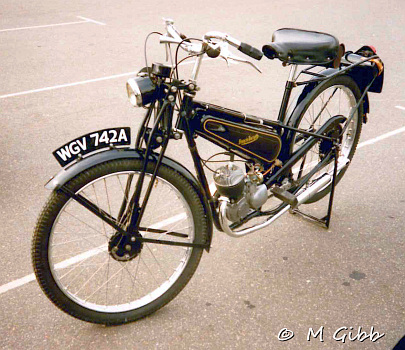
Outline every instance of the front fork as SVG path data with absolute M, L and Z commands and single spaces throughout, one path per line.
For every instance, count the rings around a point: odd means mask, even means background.
M 142 170 L 138 178 L 134 193 L 127 208 L 132 211 L 128 228 L 129 233 L 133 233 L 138 232 L 141 220 L 145 210 L 145 208 L 157 176 L 157 172 L 160 166 L 169 141 L 174 107 L 174 103 L 164 100 L 161 108 L 157 116 L 153 127 L 149 135 L 143 157 Z M 140 197 L 144 182 L 147 168 L 153 148 L 152 146 L 157 132 L 162 124 L 163 120 L 163 130 L 161 147 L 161 151 L 153 170 L 151 179 L 141 205 L 140 204 Z M 147 124 L 150 118 L 150 114 L 151 110 L 149 110 L 140 129 L 137 139 L 137 147 L 140 148 L 142 141 L 146 142 L 145 135 Z M 128 180 L 126 189 L 129 189 L 128 182 L 132 182 L 131 177 Z M 126 193 L 122 207 L 123 207 L 127 197 L 127 193 Z
M 128 210 L 132 210 L 128 231 L 132 233 L 138 232 L 144 211 L 155 181 L 160 166 L 168 144 L 169 139 L 171 138 L 173 117 L 175 103 L 164 99 L 154 124 L 148 136 L 146 144 L 141 172 L 136 185 L 135 191 L 127 207 Z M 205 175 L 201 161 L 194 138 L 193 132 L 188 121 L 193 117 L 193 100 L 195 93 L 195 84 L 190 83 L 185 90 L 179 113 L 179 119 L 177 127 L 183 128 L 187 144 L 191 154 L 199 183 L 202 196 L 209 200 L 210 210 L 206 214 L 214 223 L 217 229 L 222 231 L 216 209 L 214 198 L 211 196 L 207 179 Z M 151 179 L 142 202 L 140 204 L 140 196 L 144 183 L 145 175 L 153 148 L 154 139 L 158 131 L 163 131 L 163 135 L 159 133 L 163 138 L 158 159 L 154 166 Z M 145 117 L 139 132 L 135 146 L 139 151 L 141 150 L 142 142 L 146 140 L 147 125 L 150 119 L 153 105 Z M 127 205 L 124 197 L 123 207 Z

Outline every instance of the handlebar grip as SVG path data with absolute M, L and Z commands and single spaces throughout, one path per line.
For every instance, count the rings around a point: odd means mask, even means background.
M 263 54 L 261 51 L 246 43 L 244 43 L 242 42 L 238 48 L 238 50 L 247 55 L 257 60 L 259 60 L 262 58 Z

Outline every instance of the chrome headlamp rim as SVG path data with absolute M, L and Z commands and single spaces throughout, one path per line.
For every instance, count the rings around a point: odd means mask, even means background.
M 139 86 L 136 81 L 135 78 L 130 78 L 129 80 L 128 78 L 126 85 L 128 97 L 130 101 L 131 104 L 135 107 L 140 107 L 143 105 L 142 102 L 142 94 L 140 90 Z

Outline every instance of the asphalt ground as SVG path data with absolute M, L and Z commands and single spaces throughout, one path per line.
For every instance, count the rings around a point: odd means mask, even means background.
M 404 41 L 405 3 L 401 1 L 271 1 L 176 2 L 52 1 L 30 2 L 3 0 L 0 10 L 0 194 L 0 267 L 0 348 L 5 349 L 291 349 L 391 349 L 405 333 L 404 268 L 405 186 L 404 180 L 405 134 L 401 130 L 405 125 Z M 271 40 L 271 35 L 277 28 L 290 27 L 328 32 L 337 36 L 347 49 L 355 50 L 364 44 L 374 44 L 385 63 L 385 84 L 383 94 L 370 94 L 371 111 L 368 123 L 364 126 L 360 142 L 376 140 L 359 148 L 347 173 L 337 189 L 331 228 L 326 230 L 300 218 L 287 214 L 267 228 L 241 239 L 234 239 L 215 231 L 211 252 L 203 256 L 199 268 L 189 284 L 175 300 L 153 315 L 140 321 L 119 327 L 103 327 L 81 322 L 66 315 L 53 306 L 42 293 L 32 276 L 30 252 L 31 238 L 37 215 L 49 194 L 42 185 L 60 169 L 51 152 L 71 139 L 91 131 L 117 126 L 130 126 L 134 134 L 144 110 L 132 108 L 126 98 L 125 83 L 130 74 L 143 66 L 143 40 L 151 30 L 163 31 L 162 17 L 173 17 L 177 27 L 189 36 L 200 37 L 209 30 L 222 31 L 258 47 Z M 288 71 L 278 62 L 264 59 L 260 63 L 263 75 L 242 64 L 227 66 L 222 60 L 205 62 L 199 77 L 200 99 L 275 120 Z M 355 333 L 360 325 L 368 334 L 371 328 L 386 335 L 377 341 L 335 341 L 332 334 L 340 327 L 353 327 Z M 191 160 L 180 142 L 168 152 L 191 168 Z M 308 330 L 324 326 L 324 342 L 318 338 L 307 341 Z M 149 61 L 162 59 L 162 48 L 152 41 Z M 295 337 L 282 343 L 277 336 L 283 327 L 294 331 Z M 326 202 L 319 202 L 307 208 L 314 214 L 323 214 Z M 201 154 L 208 155 L 216 148 L 200 141 Z M 383 139 L 374 139 L 396 129 L 396 134 Z

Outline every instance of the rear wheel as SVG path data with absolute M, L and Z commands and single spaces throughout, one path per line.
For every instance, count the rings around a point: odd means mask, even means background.
M 40 286 L 51 301 L 58 307 L 69 314 L 84 321 L 106 324 L 120 324 L 141 318 L 159 309 L 175 297 L 189 281 L 197 267 L 202 254 L 202 248 L 163 245 L 143 242 L 124 242 L 125 238 L 103 221 L 78 203 L 61 192 L 55 191 L 51 195 L 38 220 L 33 239 L 32 254 L 34 269 Z M 142 228 L 138 234 L 144 237 L 172 241 L 195 243 L 204 243 L 206 239 L 207 225 L 202 205 L 196 192 L 187 179 L 170 168 L 161 165 L 141 223 Z M 141 167 L 141 161 L 125 159 L 106 162 L 81 173 L 66 184 L 71 191 L 80 194 L 117 219 L 116 223 L 125 228 L 126 214 L 128 210 L 128 200 L 132 196 Z M 151 168 L 147 170 L 144 188 L 149 184 Z M 152 228 L 154 232 L 146 231 Z
M 361 97 L 361 93 L 357 85 L 353 79 L 348 76 L 338 76 L 322 83 L 314 88 L 306 97 L 297 108 L 290 120 L 289 125 L 312 132 L 315 132 L 331 118 L 335 116 L 343 116 L 348 119 L 352 111 L 355 107 Z M 361 132 L 362 124 L 363 108 L 361 103 L 340 140 L 340 145 L 339 162 L 344 162 L 348 159 L 351 160 L 355 152 Z M 315 144 L 297 164 L 293 167 L 292 172 L 293 180 L 297 181 L 311 171 L 323 158 L 331 149 L 332 144 L 324 141 L 320 141 Z M 308 137 L 296 132 L 292 137 L 291 152 L 295 151 L 306 141 Z M 307 184 L 307 186 L 325 173 L 333 171 L 333 163 L 332 161 L 313 175 Z M 329 193 L 331 189 L 331 184 L 319 191 L 309 199 L 306 203 L 312 203 L 319 200 Z M 344 167 L 337 175 L 337 181 L 340 181 L 348 167 Z M 347 121 L 338 127 L 334 132 L 339 132 L 346 126 Z

